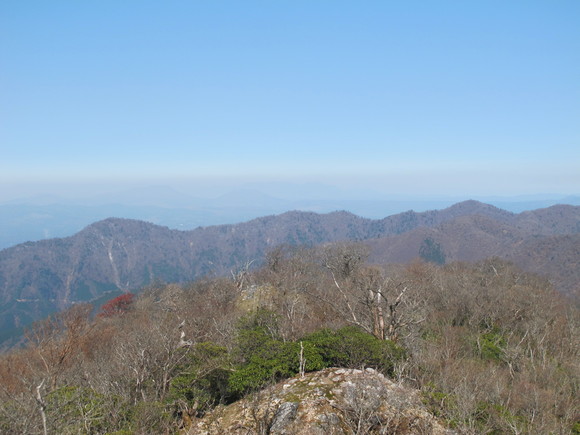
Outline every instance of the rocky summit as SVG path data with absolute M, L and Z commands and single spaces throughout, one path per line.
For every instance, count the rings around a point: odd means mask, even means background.
M 233 404 L 217 408 L 192 425 L 185 433 L 205 435 L 224 434 L 328 435 L 350 434 L 421 434 L 448 435 L 456 433 L 447 428 L 422 406 L 419 391 L 397 384 L 370 367 L 363 370 L 331 368 L 297 376 L 255 393 Z

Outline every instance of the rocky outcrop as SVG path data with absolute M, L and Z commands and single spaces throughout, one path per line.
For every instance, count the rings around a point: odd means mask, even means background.
M 422 406 L 418 391 L 396 384 L 373 369 L 357 370 L 332 368 L 295 377 L 263 390 L 228 406 L 219 407 L 196 422 L 184 434 L 225 434 L 319 435 L 342 434 L 454 434 Z

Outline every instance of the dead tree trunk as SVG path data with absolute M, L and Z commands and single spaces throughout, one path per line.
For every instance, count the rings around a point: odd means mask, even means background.
M 43 425 L 43 433 L 44 435 L 48 435 L 47 425 L 46 410 L 46 403 L 43 399 L 41 393 L 41 388 L 42 388 L 45 381 L 44 378 L 41 383 L 36 387 L 36 398 L 41 416 Z

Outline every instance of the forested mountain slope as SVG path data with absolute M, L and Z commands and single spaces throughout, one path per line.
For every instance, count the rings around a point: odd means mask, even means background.
M 108 292 L 135 290 L 155 282 L 187 282 L 203 276 L 216 276 L 227 274 L 252 261 L 259 265 L 266 252 L 281 244 L 312 246 L 341 240 L 366 241 L 373 247 L 372 262 L 405 262 L 418 257 L 439 263 L 456 260 L 474 261 L 490 256 L 508 258 L 530 271 L 552 275 L 561 290 L 570 294 L 577 290 L 579 254 L 580 207 L 562 206 L 515 214 L 475 201 L 466 201 L 443 210 L 417 213 L 411 211 L 376 220 L 365 219 L 346 212 L 323 214 L 297 211 L 255 219 L 246 223 L 199 228 L 191 231 L 177 231 L 140 221 L 110 218 L 93 224 L 71 237 L 22 244 L 0 251 L 0 327 L 7 335 L 13 327 L 20 327 L 73 303 L 95 300 Z
M 111 300 L 93 317 L 89 304 L 77 304 L 34 325 L 24 345 L 0 356 L 0 433 L 44 434 L 49 433 L 133 434 L 166 433 L 219 435 L 224 434 L 396 434 L 579 434 L 579 309 L 553 290 L 546 280 L 496 258 L 474 263 L 451 263 L 441 266 L 424 262 L 382 266 L 365 264 L 366 245 L 342 242 L 312 248 L 284 247 L 272 252 L 263 266 L 246 272 L 242 281 L 227 277 L 198 280 L 189 284 L 154 285 L 133 297 L 130 293 Z

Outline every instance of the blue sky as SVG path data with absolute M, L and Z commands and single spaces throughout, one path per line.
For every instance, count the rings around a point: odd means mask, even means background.
M 0 4 L 0 200 L 23 194 L 95 191 L 98 187 L 164 184 L 187 189 L 267 183 L 312 183 L 372 190 L 380 194 L 507 195 L 542 193 L 580 194 L 580 1 L 321 1 L 106 1 L 96 2 L 4 0 Z

